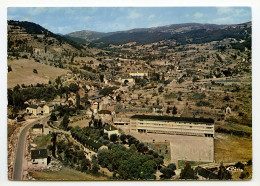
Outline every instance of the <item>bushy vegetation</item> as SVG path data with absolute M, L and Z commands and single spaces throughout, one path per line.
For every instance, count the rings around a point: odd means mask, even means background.
M 155 179 L 155 175 L 154 175 L 158 167 L 163 164 L 163 160 L 159 157 L 156 158 L 152 155 L 139 153 L 132 149 L 128 149 L 122 145 L 118 144 L 110 144 L 108 149 L 104 149 L 98 152 L 98 161 L 101 166 L 104 167 L 108 168 L 110 171 L 114 171 L 119 179 L 128 180 L 146 180 Z
M 93 141 L 95 140 L 90 139 L 89 134 L 87 131 L 88 130 L 81 129 L 81 128 L 77 126 L 78 127 L 75 127 L 70 130 L 73 138 L 74 138 L 84 145 L 92 150 L 97 151 L 102 145 L 101 143 L 97 142 Z

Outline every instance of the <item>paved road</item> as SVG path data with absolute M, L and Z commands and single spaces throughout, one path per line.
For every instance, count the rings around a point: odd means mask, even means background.
M 46 117 L 39 119 L 28 124 L 24 127 L 20 133 L 18 142 L 16 154 L 15 158 L 14 169 L 13 176 L 13 180 L 22 180 L 23 169 L 23 165 L 24 153 L 25 149 L 26 135 L 30 127 L 32 127 L 34 124 L 39 123 L 40 119 L 42 121 L 40 123 L 46 122 L 48 120 L 48 116 L 46 116 Z

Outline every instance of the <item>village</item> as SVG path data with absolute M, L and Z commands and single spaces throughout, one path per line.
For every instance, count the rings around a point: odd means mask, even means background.
M 10 67 L 16 62 L 20 60 L 35 61 L 36 66 L 32 73 L 36 76 L 41 74 L 41 68 L 37 68 L 38 64 L 64 69 L 62 74 L 50 79 L 46 83 L 24 84 L 19 84 L 8 90 L 8 95 L 12 98 L 8 113 L 9 143 L 8 147 L 9 179 L 13 179 L 15 162 L 15 156 L 19 136 L 26 129 L 25 135 L 26 139 L 22 179 L 34 180 L 39 172 L 53 172 L 63 171 L 66 166 L 74 170 L 91 173 L 102 180 L 111 179 L 187 179 L 184 173 L 187 168 L 195 176 L 189 179 L 231 179 L 232 175 L 239 179 L 249 178 L 248 170 L 251 165 L 250 155 L 241 155 L 239 150 L 234 149 L 235 156 L 227 159 L 221 155 L 229 152 L 230 146 L 224 146 L 234 139 L 241 137 L 250 142 L 251 130 L 251 70 L 251 54 L 250 49 L 246 48 L 242 51 L 232 48 L 232 45 L 243 42 L 231 38 L 199 44 L 176 45 L 176 41 L 162 41 L 150 44 L 140 45 L 129 43 L 122 45 L 112 45 L 104 49 L 90 49 L 83 53 L 78 52 L 68 49 L 68 45 L 63 43 L 64 48 L 60 57 L 54 51 L 55 45 L 51 44 L 44 49 L 41 45 L 46 41 L 59 42 L 52 38 L 45 38 L 44 34 L 38 34 L 36 39 L 41 41 L 37 46 L 16 56 L 11 51 L 8 58 Z M 112 153 L 111 157 L 122 151 L 132 157 L 139 156 L 144 158 L 144 164 L 153 171 L 143 175 L 144 170 L 138 169 L 140 176 L 124 172 L 127 160 L 123 159 L 118 164 L 108 163 L 108 153 Z M 30 37 L 34 43 L 34 36 L 26 35 L 24 30 L 10 27 L 11 32 L 19 32 L 22 37 Z M 8 74 L 12 75 L 16 70 L 13 65 L 13 69 Z M 242 28 L 251 26 L 246 23 Z M 250 148 L 243 144 L 241 148 Z

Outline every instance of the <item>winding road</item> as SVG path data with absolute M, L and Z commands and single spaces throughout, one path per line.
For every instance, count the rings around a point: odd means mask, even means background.
M 13 180 L 23 180 L 23 163 L 25 151 L 25 146 L 27 133 L 30 128 L 35 124 L 41 122 L 39 123 L 43 123 L 47 122 L 49 115 L 48 116 L 41 118 L 29 123 L 28 124 L 24 126 L 20 133 L 17 146 L 16 152 L 14 165 Z

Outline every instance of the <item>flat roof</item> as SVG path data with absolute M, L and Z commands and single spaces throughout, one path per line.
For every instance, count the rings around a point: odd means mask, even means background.
M 163 116 L 146 115 L 135 115 L 131 116 L 131 119 L 136 119 L 151 120 L 155 121 L 156 120 L 167 121 L 186 122 L 204 123 L 209 124 L 214 124 L 214 120 L 211 118 L 196 118 L 180 117 Z

